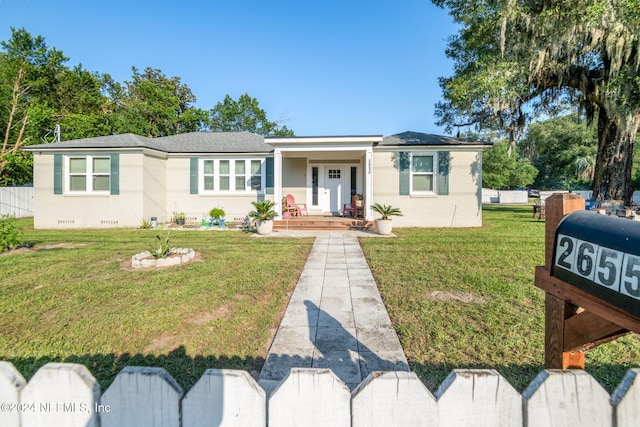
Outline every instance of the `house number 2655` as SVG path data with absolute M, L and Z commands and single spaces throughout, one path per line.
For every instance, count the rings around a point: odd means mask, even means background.
M 640 256 L 623 252 L 570 236 L 559 234 L 556 243 L 555 266 L 566 270 L 602 286 L 636 299 L 640 299 Z

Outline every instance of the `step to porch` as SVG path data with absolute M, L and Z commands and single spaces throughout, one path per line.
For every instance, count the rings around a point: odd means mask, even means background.
M 274 220 L 274 224 L 273 228 L 279 230 L 365 230 L 374 229 L 375 225 L 372 221 L 368 221 L 358 218 L 336 217 L 308 216 L 304 216 L 299 218 L 293 218 L 287 221 L 283 220 Z

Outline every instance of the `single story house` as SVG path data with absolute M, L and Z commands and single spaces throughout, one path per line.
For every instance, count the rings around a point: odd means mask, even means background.
M 300 203 L 306 203 L 310 215 L 339 215 L 355 193 L 364 196 L 364 217 L 369 220 L 376 218 L 370 204 L 378 203 L 391 205 L 400 209 L 405 216 L 393 218 L 398 227 L 474 227 L 481 226 L 482 150 L 489 145 L 449 137 L 410 132 L 389 136 L 264 137 L 247 132 L 196 132 L 157 138 L 148 138 L 132 134 L 114 135 L 31 146 L 24 148 L 34 155 L 34 227 L 42 228 L 138 227 L 143 219 L 157 218 L 159 222 L 169 221 L 175 212 L 185 212 L 188 220 L 200 222 L 213 207 L 223 207 L 229 220 L 242 220 L 253 207 L 250 202 L 264 198 L 279 201 L 289 193 Z M 276 203 L 276 209 L 281 213 L 281 203 Z

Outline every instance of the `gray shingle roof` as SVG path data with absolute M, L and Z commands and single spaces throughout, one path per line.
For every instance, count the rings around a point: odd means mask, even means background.
M 407 131 L 399 134 L 384 137 L 382 142 L 377 145 L 380 146 L 413 146 L 417 145 L 426 146 L 440 146 L 463 145 L 489 145 L 487 143 L 462 139 L 446 136 Z
M 112 135 L 66 141 L 55 143 L 37 145 L 26 147 L 24 149 L 37 151 L 48 150 L 87 149 L 146 148 L 168 153 L 270 153 L 274 148 L 266 144 L 263 137 L 249 132 L 194 132 L 190 133 L 157 138 L 149 138 L 131 134 Z

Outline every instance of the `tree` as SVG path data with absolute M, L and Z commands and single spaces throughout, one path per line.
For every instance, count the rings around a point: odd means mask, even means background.
M 116 119 L 115 128 L 118 133 L 133 133 L 150 137 L 157 137 L 201 130 L 206 119 L 206 112 L 198 109 L 192 105 L 196 100 L 195 96 L 187 85 L 183 84 L 179 77 L 167 77 L 160 70 L 148 68 L 141 74 L 134 66 L 132 81 L 126 81 L 124 86 L 114 82 L 110 79 L 104 83 L 115 108 Z
M 590 126 L 576 114 L 572 114 L 530 124 L 526 136 L 520 144 L 523 154 L 532 161 L 534 165 L 540 172 L 534 184 L 537 188 L 548 189 L 586 187 L 591 185 L 593 179 L 598 142 L 597 141 L 597 132 L 594 126 Z
M 41 133 L 34 120 L 43 105 L 52 102 L 56 99 L 54 91 L 60 72 L 65 69 L 63 64 L 68 60 L 61 52 L 53 48 L 48 48 L 42 36 L 33 37 L 25 30 L 11 28 L 12 34 L 10 40 L 0 42 L 3 49 L 0 56 L 0 184 L 16 183 L 20 184 L 28 182 L 31 178 L 31 156 L 21 150 L 21 146 L 38 143 Z
M 504 140 L 494 143 L 492 148 L 483 152 L 482 163 L 482 167 L 483 187 L 497 189 L 503 189 L 525 187 L 533 183 L 538 172 L 528 159 L 522 158 L 516 153 L 509 154 L 508 145 L 508 141 Z
M 265 136 L 294 136 L 294 132 L 285 126 L 280 126 L 281 123 L 268 121 L 266 112 L 260 108 L 257 99 L 251 97 L 246 93 L 239 97 L 237 101 L 233 99 L 227 94 L 223 102 L 217 104 L 209 113 L 209 126 L 212 131 L 246 131 Z
M 640 3 L 636 0 L 538 0 L 480 0 L 470 5 L 466 0 L 432 0 L 437 5 L 447 7 L 454 20 L 462 27 L 459 33 L 450 39 L 447 54 L 454 62 L 454 76 L 440 80 L 445 100 L 437 106 L 440 123 L 450 127 L 471 124 L 482 126 L 499 125 L 508 132 L 512 141 L 520 137 L 530 114 L 543 110 L 552 115 L 558 106 L 568 101 L 579 105 L 590 120 L 597 120 L 598 146 L 593 182 L 594 196 L 630 200 L 632 191 L 631 180 L 633 146 L 640 121 L 640 57 L 638 47 L 640 39 Z

